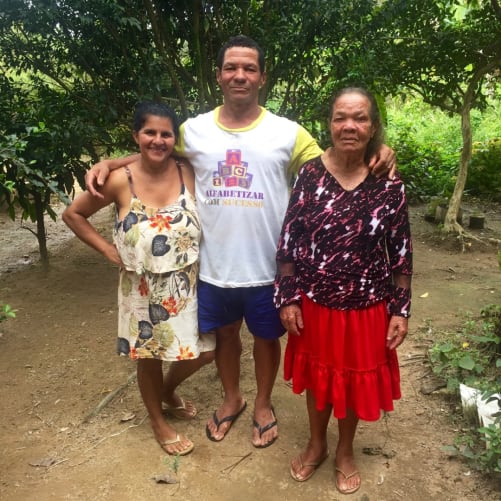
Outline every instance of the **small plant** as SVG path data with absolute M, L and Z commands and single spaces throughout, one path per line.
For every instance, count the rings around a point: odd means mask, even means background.
M 487 427 L 481 427 L 476 430 L 457 437 L 455 444 L 452 446 L 446 446 L 442 449 L 448 453 L 455 456 L 462 456 L 472 464 L 476 469 L 487 472 L 501 472 L 501 427 L 494 425 L 490 425 Z M 487 445 L 478 445 L 485 441 Z
M 445 379 L 449 390 L 456 390 L 459 386 L 459 382 L 485 390 L 492 389 L 501 386 L 501 379 L 498 375 L 501 364 L 501 308 L 496 305 L 488 305 L 481 311 L 481 319 L 477 320 L 469 319 L 465 322 L 461 330 L 453 336 L 449 335 L 444 339 L 434 344 L 430 350 L 429 355 L 433 372 Z
M 16 313 L 14 313 L 18 310 L 13 310 L 10 305 L 6 304 L 1 304 L 0 302 L 0 323 L 10 318 L 14 318 L 16 317 Z
M 459 455 L 465 458 L 476 468 L 482 471 L 501 473 L 501 397 L 497 394 L 487 392 L 482 395 L 482 399 L 487 402 L 497 401 L 498 412 L 493 414 L 494 422 L 477 428 L 473 428 L 457 438 L 454 445 L 444 447 L 445 451 L 454 455 Z
M 178 453 L 174 455 L 170 456 L 166 456 L 165 455 L 164 462 L 169 468 L 173 473 L 177 475 L 181 462 L 181 457 Z
M 499 421 L 496 425 L 490 425 L 487 427 L 481 427 L 478 431 L 483 434 L 480 439 L 486 441 L 486 449 L 481 451 L 476 455 L 475 459 L 482 470 L 491 471 L 501 473 L 501 429 Z
M 434 372 L 446 379 L 448 388 L 455 391 L 461 383 L 483 390 L 481 400 L 486 403 L 496 401 L 498 411 L 489 416 L 494 420 L 490 423 L 481 423 L 456 438 L 455 444 L 443 448 L 449 453 L 464 457 L 480 470 L 490 472 L 501 472 L 501 370 L 501 307 L 497 305 L 488 305 L 483 308 L 479 319 L 468 319 L 458 333 L 441 340 L 430 349 L 430 361 Z
M 168 472 L 156 475 L 152 478 L 158 483 L 171 484 L 179 484 L 179 480 L 177 476 L 181 462 L 181 458 L 179 454 L 177 454 L 170 456 L 164 456 L 163 463 L 168 466 L 169 470 Z

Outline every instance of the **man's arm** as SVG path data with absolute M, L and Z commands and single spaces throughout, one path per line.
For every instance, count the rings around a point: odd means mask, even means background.
M 85 182 L 87 190 L 95 197 L 99 198 L 103 198 L 103 195 L 98 191 L 104 184 L 110 172 L 116 169 L 121 168 L 140 159 L 140 154 L 129 155 L 129 156 L 120 158 L 103 160 L 93 165 L 91 169 L 85 174 Z

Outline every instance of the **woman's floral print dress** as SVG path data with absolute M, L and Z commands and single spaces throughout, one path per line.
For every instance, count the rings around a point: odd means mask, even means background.
M 197 358 L 201 350 L 198 332 L 196 291 L 198 272 L 199 244 L 201 233 L 200 224 L 194 198 L 185 187 L 179 165 L 177 165 L 181 183 L 181 192 L 176 202 L 160 209 L 145 207 L 135 194 L 130 170 L 126 168 L 132 195 L 129 214 L 121 221 L 117 220 L 114 230 L 114 241 L 125 267 L 120 272 L 118 299 L 119 314 L 118 331 L 118 354 L 129 355 L 132 359 L 152 358 L 170 361 Z

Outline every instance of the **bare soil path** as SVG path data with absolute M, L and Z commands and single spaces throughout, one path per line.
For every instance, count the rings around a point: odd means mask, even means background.
M 215 501 L 260 499 L 264 501 L 313 499 L 320 501 L 340 499 L 393 501 L 442 500 L 487 501 L 501 499 L 501 479 L 482 475 L 461 461 L 447 457 L 440 448 L 453 442 L 455 431 L 461 426 L 459 401 L 445 397 L 440 391 L 425 396 L 420 391 L 426 369 L 422 355 L 437 329 L 454 329 L 465 320 L 466 311 L 476 315 L 485 304 L 501 302 L 501 277 L 495 247 L 474 244 L 464 254 L 440 241 L 434 226 L 423 220 L 424 207 L 411 207 L 415 252 L 415 269 L 411 333 L 399 353 L 402 369 L 403 398 L 397 403 L 395 412 L 378 422 L 361 424 L 355 443 L 358 463 L 363 482 L 360 491 L 346 499 L 334 489 L 332 458 L 326 461 L 311 480 L 300 485 L 289 476 L 289 459 L 304 447 L 308 434 L 304 396 L 295 396 L 279 374 L 273 395 L 281 436 L 272 447 L 260 450 L 251 447 L 251 405 L 221 444 L 207 441 L 204 424 L 221 399 L 221 389 L 214 365 L 204 368 L 182 387 L 182 396 L 196 402 L 199 414 L 192 422 L 176 421 L 176 426 L 196 442 L 195 452 L 176 461 L 165 456 L 152 435 L 135 382 L 131 384 L 96 416 L 84 423 L 85 417 L 108 393 L 122 386 L 136 369 L 131 361 L 115 356 L 117 270 L 69 234 L 61 223 L 49 225 L 51 269 L 46 275 L 37 264 L 34 237 L 6 219 L 0 219 L 0 300 L 17 309 L 17 318 L 0 324 L 0 497 L 3 501 L 78 500 L 138 501 L 165 498 Z M 242 332 L 244 342 L 242 387 L 250 403 L 255 393 L 252 356 L 248 333 Z M 498 208 L 488 209 L 485 236 L 501 239 L 501 213 Z M 172 474 L 177 469 L 178 484 L 159 484 L 152 479 L 157 474 Z M 109 214 L 95 216 L 103 231 L 109 226 Z M 335 447 L 336 429 L 333 422 L 330 431 L 331 448 Z

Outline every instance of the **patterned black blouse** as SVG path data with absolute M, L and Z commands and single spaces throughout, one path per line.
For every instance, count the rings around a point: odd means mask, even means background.
M 410 290 L 392 286 L 392 273 L 412 275 L 412 247 L 407 206 L 403 182 L 399 179 L 377 178 L 370 173 L 359 186 L 350 191 L 344 190 L 336 180 L 326 169 L 321 159 L 317 157 L 303 165 L 293 189 L 278 244 L 277 261 L 295 264 L 295 277 L 277 277 L 275 284 L 275 303 L 277 307 L 300 301 L 301 292 L 319 304 L 338 309 L 360 309 L 383 300 L 388 300 L 390 313 L 406 317 L 410 316 Z

